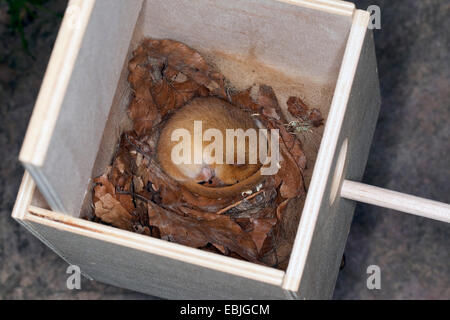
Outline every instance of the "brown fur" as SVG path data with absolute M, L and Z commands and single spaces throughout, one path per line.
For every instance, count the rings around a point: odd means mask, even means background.
M 167 122 L 162 130 L 158 143 L 158 162 L 167 174 L 187 187 L 192 191 L 201 189 L 213 189 L 197 184 L 211 178 L 203 172 L 211 172 L 224 188 L 214 188 L 216 192 L 220 189 L 233 191 L 232 185 L 238 184 L 239 186 L 248 188 L 248 183 L 244 184 L 240 183 L 252 176 L 259 176 L 260 163 L 254 164 L 248 164 L 249 160 L 249 152 L 248 143 L 246 143 L 246 163 L 243 165 L 229 164 L 225 164 L 226 149 L 224 146 L 224 164 L 197 164 L 183 164 L 177 165 L 172 162 L 171 157 L 172 148 L 180 142 L 170 140 L 173 130 L 183 128 L 189 131 L 192 138 L 191 142 L 192 156 L 194 148 L 194 121 L 202 121 L 202 129 L 203 133 L 208 129 L 218 129 L 222 133 L 225 145 L 226 139 L 226 129 L 242 129 L 245 131 L 250 128 L 258 130 L 257 125 L 249 113 L 220 99 L 212 97 L 206 98 L 197 98 L 193 100 L 172 115 Z M 203 142 L 203 148 L 209 145 L 211 141 Z

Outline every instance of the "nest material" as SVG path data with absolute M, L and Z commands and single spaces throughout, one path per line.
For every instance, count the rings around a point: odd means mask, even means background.
M 299 140 L 289 130 L 274 92 L 270 86 L 261 85 L 256 96 L 251 94 L 251 90 L 237 91 L 227 82 L 223 75 L 210 66 L 199 53 L 183 44 L 175 41 L 146 39 L 134 52 L 134 56 L 128 65 L 130 74 L 128 79 L 134 94 L 128 113 L 134 125 L 132 131 L 123 133 L 112 163 L 103 175 L 95 179 L 93 202 L 95 216 L 103 222 L 119 228 L 261 264 L 285 269 L 297 227 L 302 204 L 306 193 L 302 175 L 306 165 L 306 158 Z M 214 96 L 225 100 L 238 107 L 249 110 L 269 129 L 278 129 L 280 133 L 280 169 L 277 174 L 265 177 L 261 184 L 244 193 L 236 194 L 227 198 L 204 197 L 194 194 L 165 174 L 157 162 L 156 147 L 160 130 L 169 116 L 193 98 Z M 321 115 L 301 104 L 299 98 L 292 97 L 289 104 L 291 113 L 298 112 L 302 120 L 320 124 Z

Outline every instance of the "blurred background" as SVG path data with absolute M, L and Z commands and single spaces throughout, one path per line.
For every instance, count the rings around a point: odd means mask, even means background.
M 382 97 L 382 105 L 377 127 L 363 182 L 443 202 L 450 203 L 450 0 L 393 0 L 355 1 L 357 7 L 364 10 L 372 4 L 381 7 L 381 30 L 374 30 Z M 83 279 L 82 290 L 69 291 L 66 287 L 66 263 L 10 217 L 23 172 L 17 158 L 31 114 L 67 2 L 62 0 L 0 0 L 0 299 L 153 299 L 145 295 Z M 450 225 L 367 205 L 357 205 L 345 252 L 345 267 L 340 271 L 334 295 L 334 299 L 450 299 Z M 366 270 L 369 265 L 378 265 L 381 270 L 381 290 L 369 290 L 366 285 L 367 275 Z

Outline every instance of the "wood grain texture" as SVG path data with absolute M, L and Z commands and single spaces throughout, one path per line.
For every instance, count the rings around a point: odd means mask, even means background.
M 63 252 L 66 258 L 70 263 L 78 265 L 83 273 L 94 276 L 94 280 L 164 298 L 178 299 L 287 299 L 286 293 L 281 287 L 207 268 L 129 247 L 89 236 L 92 231 L 87 231 L 83 234 L 64 230 L 58 226 L 58 222 L 48 220 L 35 216 L 30 216 L 28 224 L 48 241 L 53 244 L 56 250 Z
M 100 143 L 123 65 L 128 53 L 130 42 L 141 6 L 142 0 L 123 1 L 119 0 L 90 0 L 79 3 L 71 2 L 68 8 L 73 8 L 77 4 L 83 14 L 75 17 L 66 17 L 55 47 L 45 79 L 21 153 L 20 159 L 36 181 L 52 209 L 75 216 L 79 215 L 80 208 L 91 177 L 91 173 L 99 148 Z M 92 5 L 90 11 L 84 8 L 88 2 Z M 84 32 L 79 31 L 79 26 L 83 26 Z M 71 33 L 67 35 L 67 30 L 76 30 Z
M 138 234 L 111 227 L 77 218 L 75 218 L 56 212 L 47 210 L 33 206 L 29 206 L 25 220 L 46 219 L 38 221 L 44 224 L 49 221 L 60 222 L 54 226 L 63 230 L 93 237 L 102 240 L 142 250 L 152 254 L 156 254 L 173 259 L 224 272 L 279 286 L 285 273 L 280 270 L 212 253 L 202 250 L 181 245 L 167 241 Z M 87 230 L 92 233 L 86 233 Z
M 444 222 L 450 223 L 450 205 L 445 203 L 440 202 L 414 196 L 365 184 L 353 181 L 345 180 L 342 185 L 341 193 L 341 197 L 348 199 L 383 207 L 419 216 Z
M 19 191 L 18 201 L 12 216 L 68 263 L 80 266 L 83 274 L 89 278 L 152 295 L 169 298 L 197 298 L 207 299 L 211 298 L 230 299 L 234 298 L 251 299 L 286 299 L 292 297 L 280 287 L 285 272 L 279 270 L 220 255 L 133 233 L 40 208 L 35 205 L 44 206 L 30 174 L 26 173 Z
M 21 161 L 34 164 L 36 166 L 41 166 L 44 162 L 50 139 L 70 80 L 91 15 L 95 4 L 95 0 L 71 0 L 64 16 L 47 69 L 34 109 L 20 155 Z
M 354 16 L 354 20 L 331 108 L 304 209 L 283 287 L 288 290 L 297 291 L 294 295 L 298 298 L 331 298 L 351 223 L 355 206 L 354 202 L 337 197 L 331 206 L 330 195 L 334 170 L 342 143 L 348 138 L 348 150 L 343 177 L 355 180 L 361 180 L 364 171 L 376 123 L 380 105 L 380 94 L 372 32 L 367 31 L 368 13 L 357 10 Z
M 28 210 L 33 202 L 34 198 L 39 197 L 38 201 L 42 201 L 40 193 L 39 196 L 36 191 L 36 186 L 30 174 L 26 171 L 24 174 L 18 193 L 15 205 L 12 213 L 12 217 L 17 221 L 44 244 L 52 250 L 68 263 L 71 264 L 60 250 L 57 248 L 37 230 L 33 226 L 26 218 L 30 215 Z M 84 274 L 87 278 L 92 279 L 88 274 Z
M 144 15 L 142 9 L 138 15 L 137 22 L 129 46 L 126 59 L 124 60 L 117 86 L 108 116 L 105 125 L 98 151 L 90 176 L 92 178 L 98 177 L 104 173 L 106 168 L 110 165 L 120 137 L 123 132 L 131 129 L 133 124 L 126 111 L 128 109 L 133 93 L 128 82 L 128 64 L 133 55 L 133 52 L 141 42 L 143 38 L 141 27 L 143 23 Z M 91 211 L 93 185 L 91 182 L 87 188 L 79 214 L 79 217 L 92 218 L 92 209 Z
M 347 5 L 343 6 L 341 1 L 327 1 L 335 6 L 319 1 L 308 1 L 240 0 L 224 1 L 198 0 L 194 2 L 190 0 L 152 0 L 144 3 L 143 9 L 144 15 L 143 36 L 157 38 L 167 38 L 185 43 L 202 53 L 220 53 L 239 57 L 244 60 L 258 60 L 290 76 L 307 78 L 311 81 L 322 83 L 335 82 L 351 24 L 352 6 Z M 344 15 L 324 10 L 336 7 L 345 11 Z
M 302 6 L 317 10 L 320 10 L 331 13 L 351 16 L 354 12 L 355 6 L 353 3 L 347 1 L 335 0 L 278 0 L 278 1 Z

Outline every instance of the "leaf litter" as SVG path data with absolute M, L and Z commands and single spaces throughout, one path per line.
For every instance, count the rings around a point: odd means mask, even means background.
M 294 134 L 304 127 L 311 129 L 324 124 L 319 110 L 308 108 L 299 97 L 290 97 L 287 103 L 289 111 L 298 121 L 288 123 L 283 115 L 274 91 L 270 86 L 260 85 L 255 97 L 251 88 L 238 91 L 196 51 L 182 43 L 171 40 L 145 39 L 135 51 L 128 65 L 129 73 L 128 80 L 133 91 L 132 100 L 128 109 L 128 116 L 133 122 L 133 129 L 122 134 L 111 164 L 102 175 L 94 179 L 93 198 L 93 209 L 96 220 L 115 227 L 220 254 L 280 269 L 286 269 L 306 192 L 302 175 L 306 167 L 306 157 L 300 141 Z M 254 188 L 247 194 L 238 194 L 224 198 L 207 198 L 194 194 L 166 174 L 157 163 L 156 147 L 160 130 L 169 116 L 195 97 L 217 96 L 240 108 L 250 110 L 267 129 L 278 129 L 280 133 L 280 168 L 277 174 L 265 177 L 262 183 Z

